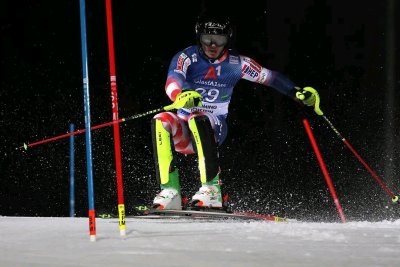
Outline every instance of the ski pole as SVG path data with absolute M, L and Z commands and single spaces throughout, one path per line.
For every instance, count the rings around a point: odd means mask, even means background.
M 356 157 L 375 179 L 384 190 L 391 198 L 393 203 L 399 203 L 399 197 L 392 192 L 383 181 L 376 173 L 357 152 L 352 146 L 341 134 L 332 123 L 325 115 L 321 115 L 322 117 L 327 123 L 331 129 L 335 132 L 336 136 L 340 138 L 345 145 L 354 155 Z
M 91 127 L 90 130 L 98 129 L 118 123 L 124 122 L 135 119 L 140 118 L 152 114 L 163 111 L 169 111 L 174 109 L 178 109 L 184 107 L 188 98 L 186 97 L 194 94 L 190 92 L 192 91 L 187 91 L 182 97 L 175 100 L 172 104 L 156 109 L 142 113 L 130 116 L 130 117 L 123 118 Z M 57 136 L 32 143 L 24 143 L 22 147 L 17 147 L 16 150 L 22 149 L 27 150 L 27 149 L 35 146 L 53 141 L 75 135 L 83 133 L 87 130 L 85 129 L 81 129 L 76 131 Z M 199 98 L 194 97 L 194 106 L 201 106 L 201 97 Z
M 346 146 L 355 156 L 370 173 L 373 177 L 384 190 L 391 198 L 393 203 L 399 203 L 399 197 L 392 192 L 383 181 L 372 169 L 350 144 L 341 134 L 327 117 L 323 113 L 319 106 L 320 102 L 318 94 L 316 90 L 310 87 L 303 88 L 305 92 L 297 92 L 297 97 L 301 100 L 305 98 L 307 94 L 314 94 L 316 97 L 316 102 L 314 107 L 314 111 L 326 121 L 329 126 L 342 141 Z
M 118 123 L 124 122 L 135 119 L 159 112 L 172 109 L 170 106 L 160 108 L 156 109 L 142 113 L 133 115 L 128 117 L 119 119 L 114 121 L 104 123 L 99 125 L 93 126 L 89 130 L 94 130 L 98 129 Z M 42 144 L 57 140 L 71 136 L 83 133 L 87 130 L 85 129 L 81 129 L 73 132 L 68 133 L 61 135 L 53 137 L 39 141 L 30 143 L 24 143 L 22 147 L 17 147 L 16 150 L 21 149 L 27 150 L 29 148 Z

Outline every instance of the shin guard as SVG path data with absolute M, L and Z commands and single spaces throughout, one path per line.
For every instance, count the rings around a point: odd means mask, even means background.
M 162 122 L 155 118 L 152 122 L 152 132 L 153 150 L 156 169 L 156 176 L 160 184 L 161 189 L 172 187 L 176 189 L 180 192 L 179 177 L 178 170 L 173 168 L 175 166 L 172 166 L 173 156 L 171 148 L 171 141 L 170 134 L 163 126 Z
M 198 155 L 198 162 L 200 173 L 200 179 L 202 184 L 206 184 L 212 181 L 218 175 L 219 171 L 218 153 L 217 146 L 213 130 L 208 118 L 205 116 L 198 116 L 192 117 L 189 121 L 189 125 L 195 145 L 196 151 Z

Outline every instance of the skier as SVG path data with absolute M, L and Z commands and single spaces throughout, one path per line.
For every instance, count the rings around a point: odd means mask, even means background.
M 221 189 L 221 171 L 218 161 L 218 147 L 224 142 L 228 131 L 226 119 L 228 114 L 228 108 L 234 87 L 240 79 L 244 79 L 271 87 L 280 92 L 307 106 L 314 106 L 318 95 L 314 88 L 308 87 L 301 89 L 286 77 L 278 72 L 265 68 L 251 58 L 239 54 L 230 48 L 233 33 L 231 24 L 228 18 L 212 17 L 202 17 L 198 18 L 195 29 L 197 44 L 184 49 L 176 54 L 172 59 L 169 68 L 165 88 L 166 93 L 173 103 L 165 108 L 166 112 L 159 113 L 152 119 L 152 131 L 153 149 L 156 168 L 156 175 L 162 191 L 155 196 L 153 203 L 153 209 L 182 209 L 181 192 L 178 169 L 174 162 L 171 144 L 171 137 L 176 153 L 189 154 L 197 153 L 198 164 L 201 186 L 192 198 L 190 203 L 192 207 L 221 209 L 225 207 Z M 178 111 L 172 113 L 173 108 Z

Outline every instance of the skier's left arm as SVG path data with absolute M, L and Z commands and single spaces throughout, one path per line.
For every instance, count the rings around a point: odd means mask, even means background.
M 241 56 L 242 68 L 242 78 L 247 80 L 268 86 L 273 88 L 279 92 L 287 96 L 308 106 L 315 106 L 317 101 L 319 103 L 319 99 L 318 92 L 314 88 L 310 87 L 301 88 L 297 86 L 288 78 L 284 75 L 276 71 L 270 70 L 260 65 L 255 61 L 250 58 Z

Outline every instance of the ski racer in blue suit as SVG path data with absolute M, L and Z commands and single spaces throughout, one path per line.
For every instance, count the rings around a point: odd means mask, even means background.
M 226 121 L 229 109 L 229 105 L 235 85 L 242 79 L 261 84 L 274 89 L 308 106 L 314 106 L 317 93 L 314 89 L 310 87 L 315 94 L 311 94 L 307 91 L 298 87 L 290 80 L 280 73 L 264 67 L 251 58 L 241 55 L 229 48 L 233 33 L 229 18 L 200 17 L 197 22 L 195 28 L 197 39 L 197 45 L 190 46 L 179 52 L 171 59 L 164 91 L 173 103 L 163 109 L 167 111 L 157 114 L 152 121 L 152 129 L 153 149 L 157 176 L 161 189 L 153 201 L 153 209 L 182 209 L 182 202 L 178 168 L 175 164 L 172 149 L 171 139 L 175 152 L 189 154 L 197 153 L 201 186 L 189 203 L 192 207 L 203 208 L 223 209 L 227 204 L 221 192 L 221 171 L 218 161 L 218 148 L 226 138 L 228 129 Z

